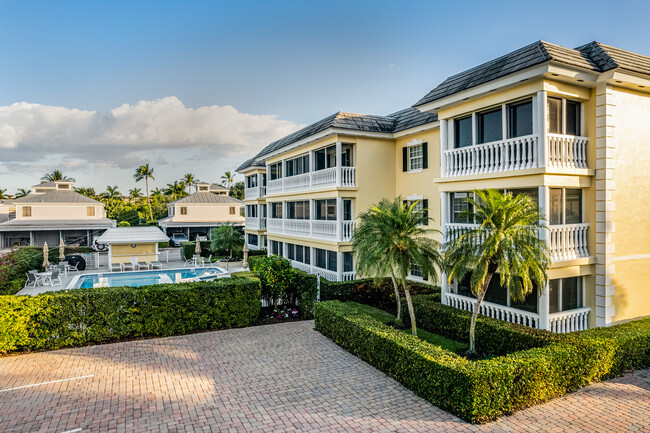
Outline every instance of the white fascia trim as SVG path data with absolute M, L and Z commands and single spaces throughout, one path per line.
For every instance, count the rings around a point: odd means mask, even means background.
M 408 170 L 407 173 L 422 173 L 423 169 L 415 169 L 413 170 Z
M 425 112 L 435 112 L 441 109 L 482 96 L 490 92 L 516 86 L 521 82 L 536 77 L 540 77 L 549 71 L 550 65 L 550 61 L 509 75 L 454 94 L 426 104 L 416 107 L 419 110 Z
M 615 86 L 624 86 L 625 84 L 632 85 L 632 88 L 640 86 L 645 86 L 645 88 L 638 88 L 635 90 L 649 92 L 650 90 L 650 79 L 646 76 L 641 76 L 627 71 L 623 72 L 623 71 L 612 70 L 604 73 L 599 77 L 599 81 L 605 81 Z M 621 81 L 624 83 L 617 83 L 617 81 Z
M 408 201 L 412 201 L 421 200 L 423 199 L 423 196 L 421 195 L 415 194 L 406 197 Z
M 249 167 L 237 172 L 238 173 L 244 175 L 246 175 L 246 173 L 254 171 L 263 172 L 265 173 L 266 172 L 266 168 L 264 167 Z
M 398 132 L 393 134 L 393 138 L 398 138 L 409 135 L 427 131 L 432 130 L 439 127 L 440 124 L 439 121 L 436 121 L 431 123 L 425 124 L 419 126 L 404 130 Z

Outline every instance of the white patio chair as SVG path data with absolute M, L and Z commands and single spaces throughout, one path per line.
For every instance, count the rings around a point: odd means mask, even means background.
M 118 263 L 111 263 L 110 268 L 112 273 L 113 272 L 119 272 L 123 271 L 123 267 L 122 264 Z
M 158 269 L 162 269 L 163 267 L 161 262 L 155 261 L 150 263 L 151 267 L 152 270 L 158 268 Z
M 139 262 L 137 257 L 131 257 L 130 261 L 133 268 L 133 270 L 140 270 L 141 266 Z
M 30 271 L 26 273 L 27 279 L 24 288 L 31 286 L 35 288 L 40 285 L 41 281 L 40 277 L 37 276 L 35 272 Z
M 61 285 L 63 284 L 60 276 L 60 272 L 59 269 L 56 269 L 52 271 L 51 275 L 46 276 L 44 282 L 48 281 L 50 286 Z M 59 284 L 54 284 L 57 280 Z
M 129 271 L 127 270 L 133 271 L 134 269 L 133 264 L 128 262 L 124 263 L 122 263 L 122 267 L 124 271 Z

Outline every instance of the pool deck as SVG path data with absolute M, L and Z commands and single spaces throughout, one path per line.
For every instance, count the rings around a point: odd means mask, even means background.
M 111 271 L 106 267 L 102 267 L 98 269 L 93 269 L 76 272 L 74 271 L 70 272 L 67 277 L 60 276 L 63 284 L 54 286 L 53 287 L 48 285 L 42 286 L 23 288 L 16 295 L 25 295 L 34 296 L 43 293 L 64 290 L 74 278 L 79 275 L 102 273 L 108 273 Z M 161 262 L 163 266 L 163 270 L 170 269 L 191 269 L 191 267 L 185 265 L 185 260 L 169 260 L 169 262 Z M 226 268 L 226 263 L 216 263 L 216 262 L 211 265 L 225 269 L 229 272 L 237 272 L 245 270 L 243 267 L 232 267 Z M 120 272 L 116 272 L 117 275 Z

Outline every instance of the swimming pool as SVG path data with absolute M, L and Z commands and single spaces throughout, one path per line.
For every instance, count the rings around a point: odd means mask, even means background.
M 218 267 L 207 267 L 203 268 L 196 268 L 159 270 L 147 271 L 121 272 L 112 272 L 80 275 L 73 278 L 66 288 L 67 289 L 128 286 L 135 287 L 157 284 L 162 284 L 209 280 L 217 278 L 222 278 L 230 275 L 227 271 Z

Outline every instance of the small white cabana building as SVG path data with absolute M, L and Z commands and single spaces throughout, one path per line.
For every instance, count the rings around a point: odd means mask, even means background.
M 110 228 L 97 238 L 97 242 L 108 245 L 108 252 L 109 264 L 114 263 L 130 263 L 134 257 L 140 262 L 149 262 L 158 261 L 158 242 L 168 242 L 169 238 L 157 227 L 146 226 L 148 227 L 122 227 Z

